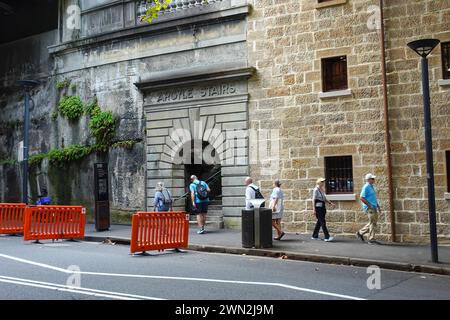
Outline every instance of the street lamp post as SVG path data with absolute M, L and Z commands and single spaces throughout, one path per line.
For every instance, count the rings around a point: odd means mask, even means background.
M 427 57 L 438 44 L 440 41 L 436 39 L 423 39 L 410 42 L 407 45 L 419 55 L 421 56 L 422 78 L 423 103 L 424 107 L 424 119 L 425 139 L 426 157 L 428 194 L 429 212 L 430 235 L 431 253 L 431 258 L 432 262 L 437 263 L 438 261 L 438 245 L 437 240 L 436 217 L 435 192 L 434 185 L 433 153 L 432 142 L 431 117 L 430 110 L 429 78 L 428 63 Z
M 22 197 L 22 202 L 28 204 L 28 167 L 29 145 L 29 108 L 30 94 L 30 90 L 39 84 L 39 82 L 34 80 L 21 80 L 16 83 L 23 88 L 25 96 L 24 105 L 24 114 L 23 137 L 23 159 L 22 166 L 23 170 L 22 179 L 22 188 L 23 192 Z

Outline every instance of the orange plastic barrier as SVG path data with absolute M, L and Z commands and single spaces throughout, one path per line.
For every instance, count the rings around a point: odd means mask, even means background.
M 156 250 L 161 251 L 165 249 L 172 249 L 185 248 L 188 246 L 189 224 L 189 215 L 184 212 L 138 212 L 132 216 L 131 243 L 130 249 L 131 253 L 140 252 L 144 252 L 150 250 Z
M 26 204 L 20 203 L 0 203 L 0 234 L 6 234 L 23 233 L 24 217 L 24 211 L 26 207 Z
M 27 240 L 64 239 L 83 239 L 85 231 L 85 223 L 86 219 L 85 214 L 85 208 L 78 206 L 34 206 L 25 209 L 24 230 L 24 240 L 29 241 Z

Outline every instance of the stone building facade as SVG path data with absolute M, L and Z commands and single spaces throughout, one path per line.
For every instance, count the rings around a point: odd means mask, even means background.
M 281 129 L 280 178 L 284 181 L 287 213 L 283 220 L 286 230 L 300 232 L 311 232 L 314 226 L 310 197 L 316 178 L 326 174 L 325 158 L 335 156 L 352 156 L 353 192 L 330 195 L 338 207 L 328 214 L 329 229 L 338 234 L 353 234 L 367 221 L 360 208 L 359 193 L 364 183 L 363 177 L 368 171 L 378 176 L 377 187 L 384 215 L 379 226 L 383 238 L 392 239 L 389 215 L 389 194 L 383 106 L 381 27 L 379 0 L 286 1 L 256 0 L 251 2 L 254 9 L 248 20 L 248 38 L 249 64 L 256 67 L 258 75 L 249 82 L 250 102 L 250 128 L 272 127 Z M 387 78 L 394 209 L 396 234 L 399 241 L 427 241 L 429 232 L 421 84 L 420 58 L 405 45 L 412 40 L 430 37 L 446 42 L 450 41 L 450 1 L 385 1 L 384 13 Z M 438 46 L 429 58 L 438 232 L 441 239 L 450 239 L 450 213 L 445 156 L 450 147 L 450 88 L 443 76 L 441 51 Z M 325 92 L 322 79 L 324 75 L 323 58 L 346 56 L 348 85 L 345 91 Z M 251 174 L 259 179 L 266 193 L 274 177 L 261 175 L 256 167 L 251 167 Z
M 383 2 L 388 108 L 392 173 L 392 193 L 389 188 L 381 45 L 380 2 L 375 0 L 176 0 L 150 25 L 140 22 L 139 16 L 146 1 L 123 0 L 55 0 L 58 19 L 46 32 L 1 42 L 0 80 L 1 136 L 0 196 L 2 201 L 17 201 L 20 197 L 20 169 L 14 161 L 21 136 L 21 93 L 13 84 L 20 78 L 38 78 L 42 84 L 32 92 L 36 107 L 32 111 L 31 155 L 75 144 L 93 144 L 88 117 L 72 122 L 57 114 L 57 106 L 63 94 L 56 86 L 67 79 L 72 83 L 68 91 L 87 103 L 95 97 L 103 110 L 112 110 L 119 120 L 115 136 L 116 141 L 135 141 L 131 149 L 111 148 L 107 153 L 94 153 L 64 168 L 56 168 L 44 160 L 30 178 L 31 196 L 36 196 L 36 182 L 46 185 L 58 203 L 84 203 L 93 220 L 93 163 L 108 161 L 113 222 L 129 221 L 132 212 L 152 208 L 153 186 L 158 181 L 164 181 L 177 199 L 185 194 L 189 175 L 195 173 L 208 177 L 214 176 L 217 192 L 211 218 L 221 226 L 238 227 L 244 200 L 243 178 L 251 174 L 268 197 L 274 177 L 282 179 L 286 207 L 283 225 L 290 232 L 311 232 L 315 222 L 311 209 L 311 192 L 317 177 L 329 177 L 330 198 L 338 205 L 328 216 L 329 228 L 333 234 L 351 235 L 366 222 L 358 197 L 366 172 L 377 174 L 377 189 L 385 215 L 380 219 L 381 238 L 392 240 L 388 197 L 392 196 L 396 236 L 398 241 L 428 241 L 427 198 L 419 57 L 405 46 L 409 41 L 427 37 L 439 38 L 443 43 L 450 42 L 450 1 L 416 0 Z M 450 214 L 446 150 L 450 150 L 450 85 L 445 76 L 440 45 L 430 56 L 430 74 L 438 231 L 441 240 L 450 240 Z M 279 151 L 271 155 L 276 161 L 277 171 L 265 170 L 264 162 L 251 162 L 255 146 L 248 132 L 259 132 L 270 129 L 278 134 Z M 199 155 L 210 155 L 216 161 L 207 164 Z M 174 207 L 184 210 L 185 202 L 181 197 Z

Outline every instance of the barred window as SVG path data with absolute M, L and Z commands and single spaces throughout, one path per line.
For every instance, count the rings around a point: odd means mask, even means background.
M 326 191 L 328 194 L 351 193 L 353 192 L 353 177 L 352 160 L 352 156 L 336 156 L 334 157 L 325 157 Z
M 446 42 L 441 44 L 442 56 L 442 63 L 443 75 L 443 79 L 450 79 L 450 42 Z
M 322 86 L 323 92 L 339 90 L 343 90 L 348 88 L 347 73 L 347 61 L 346 56 L 340 56 L 338 57 L 326 58 L 322 59 Z
M 450 192 L 450 151 L 446 151 L 446 165 L 447 181 L 447 192 Z

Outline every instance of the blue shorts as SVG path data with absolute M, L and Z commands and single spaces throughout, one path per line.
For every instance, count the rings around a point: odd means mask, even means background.
M 206 202 L 202 202 L 204 203 L 196 203 L 196 208 L 192 208 L 193 210 L 192 214 L 206 214 L 208 211 L 208 203 Z

